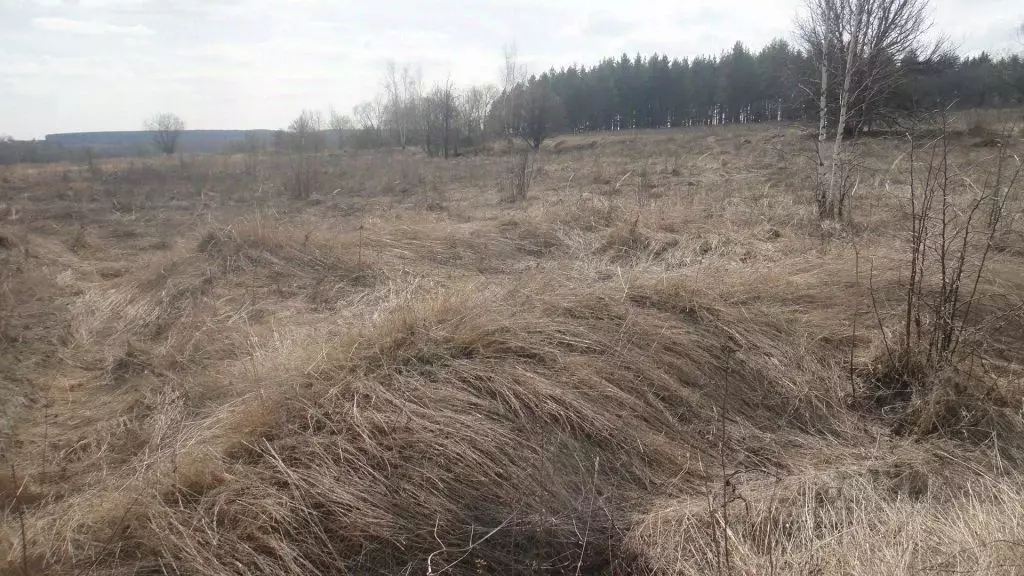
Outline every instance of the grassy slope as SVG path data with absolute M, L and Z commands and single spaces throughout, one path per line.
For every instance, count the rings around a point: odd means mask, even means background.
M 907 179 L 898 141 L 864 142 L 864 170 L 849 229 L 821 229 L 811 213 L 809 143 L 797 131 L 731 128 L 563 138 L 543 154 L 528 203 L 503 205 L 495 189 L 504 161 L 486 156 L 443 161 L 381 152 L 330 158 L 320 187 L 330 193 L 303 202 L 287 200 L 281 159 L 264 159 L 254 175 L 236 158 L 196 158 L 186 164 L 109 164 L 94 172 L 77 167 L 17 167 L 0 174 L 6 195 L 2 228 L 4 349 L 0 359 L 0 431 L 6 465 L 0 476 L 0 572 L 107 573 L 562 573 L 916 573 L 927 569 L 1015 573 L 1024 553 L 1020 364 L 1024 270 L 1019 234 L 1009 233 L 982 285 L 984 316 L 1000 318 L 983 337 L 984 391 L 939 382 L 903 405 L 875 406 L 863 378 L 884 356 L 880 326 L 897 327 L 906 235 L 900 200 Z M 982 161 L 991 150 L 963 147 L 957 157 Z

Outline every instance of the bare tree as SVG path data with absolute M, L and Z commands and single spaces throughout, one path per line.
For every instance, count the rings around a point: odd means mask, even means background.
M 422 88 L 422 84 L 421 71 L 417 68 L 415 72 L 411 72 L 402 75 L 402 89 L 404 93 L 404 117 L 407 128 L 411 130 L 416 124 L 417 108 L 421 100 Z M 412 136 L 407 132 L 406 137 L 408 139 Z
M 416 112 L 415 108 L 419 97 L 420 73 L 418 69 L 414 71 L 407 64 L 400 69 L 393 60 L 388 60 L 384 83 L 387 111 L 392 127 L 395 131 L 400 145 L 405 150 L 408 141 L 410 128 L 414 125 Z
M 449 159 L 449 147 L 454 139 L 454 150 L 457 156 L 458 151 L 457 144 L 458 138 L 456 116 L 457 112 L 456 95 L 452 81 L 449 77 L 442 87 L 440 93 L 441 99 L 440 104 L 440 108 L 443 131 L 442 134 L 442 141 L 443 155 L 445 159 Z M 456 133 L 453 139 L 453 129 Z
M 452 143 L 453 139 L 457 139 L 456 129 L 457 119 L 457 108 L 456 97 L 453 83 L 449 79 L 443 84 L 435 85 L 433 89 L 421 100 L 419 108 L 424 135 L 424 148 L 427 153 L 442 155 L 447 159 L 453 148 Z
M 429 155 L 435 154 L 435 143 L 439 137 L 440 114 L 441 103 L 442 98 L 439 93 L 439 89 L 436 85 L 432 90 L 423 95 L 418 104 L 417 110 L 419 115 L 420 128 L 423 134 L 423 149 Z
M 338 149 L 344 149 L 345 145 L 345 132 L 353 129 L 356 126 L 351 117 L 339 113 L 332 108 L 329 112 L 328 127 L 333 131 L 337 133 L 338 139 Z
M 298 198 L 309 198 L 315 191 L 319 183 L 320 168 L 318 154 L 323 146 L 323 117 L 318 111 L 304 110 L 289 125 L 288 129 L 289 143 L 292 153 L 290 165 L 291 171 L 291 186 L 293 195 Z
M 826 219 L 841 218 L 849 188 L 843 184 L 849 180 L 843 172 L 848 164 L 843 156 L 843 142 L 845 133 L 855 133 L 871 121 L 873 110 L 902 80 L 902 71 L 897 62 L 910 51 L 922 52 L 922 38 L 931 25 L 927 16 L 928 0 L 807 0 L 805 15 L 797 21 L 798 33 L 815 66 L 819 114 L 818 136 L 819 176 L 817 199 L 819 217 Z M 834 136 L 830 158 L 827 162 L 820 156 L 829 134 L 829 121 L 832 117 Z M 930 53 L 934 54 L 939 50 L 937 45 Z
M 522 81 L 526 73 L 525 69 L 518 64 L 518 50 L 516 44 L 512 43 L 503 47 L 504 64 L 501 73 L 502 123 L 504 132 L 510 141 L 517 132 L 519 128 L 516 116 L 516 88 Z
M 468 89 L 459 99 L 459 115 L 462 123 L 464 135 L 469 142 L 474 145 L 483 143 L 487 118 L 493 104 L 497 97 L 497 88 L 491 85 L 485 86 L 474 86 Z
M 167 155 L 173 154 L 176 150 L 181 133 L 185 130 L 185 124 L 183 120 L 175 114 L 167 113 L 161 113 L 154 116 L 145 122 L 144 126 L 146 130 L 152 132 L 152 135 L 154 143 L 160 151 Z
M 324 126 L 323 117 L 319 111 L 309 110 L 304 110 L 289 125 L 288 130 L 292 136 L 292 146 L 295 151 L 318 153 L 324 148 L 324 136 L 322 132 Z
M 404 92 L 402 88 L 402 83 L 397 65 L 394 60 L 388 60 L 386 64 L 386 71 L 384 83 L 385 93 L 392 128 L 396 131 L 401 148 L 405 150 L 408 131 L 405 114 Z M 408 69 L 403 68 L 403 73 Z
M 374 116 L 371 110 L 372 106 L 371 102 L 367 101 L 354 106 L 353 110 L 353 114 L 360 128 L 366 130 L 376 130 L 376 126 L 374 123 Z
M 365 102 L 354 107 L 353 111 L 356 121 L 362 129 L 375 134 L 378 145 L 383 143 L 383 126 L 387 113 L 387 107 L 383 98 L 379 96 L 373 100 Z

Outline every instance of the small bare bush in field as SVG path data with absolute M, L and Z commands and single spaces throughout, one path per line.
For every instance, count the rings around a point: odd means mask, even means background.
M 293 196 L 298 199 L 305 199 L 311 197 L 319 189 L 321 170 L 321 159 L 317 156 L 302 154 L 296 154 L 291 157 L 289 165 L 290 176 L 289 187 Z
M 509 155 L 506 171 L 502 174 L 501 185 L 504 199 L 508 202 L 515 203 L 525 201 L 534 177 L 536 168 L 536 155 L 525 149 L 513 149 Z
M 980 290 L 985 280 L 996 239 L 1002 228 L 1007 203 L 1021 184 L 1022 163 L 1000 146 L 995 158 L 983 163 L 984 173 L 971 165 L 962 165 L 955 162 L 945 118 L 939 137 L 922 143 L 911 136 L 908 153 L 909 260 L 906 267 L 908 279 L 902 304 L 902 324 L 895 342 L 885 342 L 886 356 L 874 378 L 882 403 L 906 403 L 907 417 L 898 425 L 915 427 L 923 433 L 990 425 L 979 422 L 990 408 L 1005 404 L 975 360 L 995 329 L 1022 313 L 1018 309 L 1001 318 L 982 313 L 989 297 Z
M 322 165 L 322 159 L 320 153 L 324 147 L 323 121 L 321 115 L 314 111 L 305 110 L 289 125 L 288 144 L 290 153 L 289 158 L 289 167 L 290 177 L 288 185 L 294 198 L 306 199 L 318 192 L 321 183 Z

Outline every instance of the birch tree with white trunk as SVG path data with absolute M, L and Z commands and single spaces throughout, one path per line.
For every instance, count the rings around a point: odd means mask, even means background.
M 420 98 L 420 71 L 412 69 L 409 65 L 404 65 L 400 69 L 393 59 L 387 62 L 384 83 L 387 112 L 391 124 L 396 134 L 398 142 L 402 149 L 406 148 L 410 135 L 410 131 L 416 123 L 416 106 Z
M 850 192 L 849 163 L 843 140 L 864 129 L 879 112 L 879 104 L 902 80 L 903 72 L 898 65 L 902 57 L 912 51 L 934 55 L 938 50 L 938 43 L 928 51 L 923 48 L 923 37 L 930 27 L 928 16 L 928 0 L 807 0 L 805 15 L 797 21 L 798 34 L 815 66 L 819 117 L 817 141 L 818 153 L 818 187 L 816 197 L 819 218 L 825 220 L 841 219 Z M 833 139 L 830 152 L 824 152 L 830 135 Z

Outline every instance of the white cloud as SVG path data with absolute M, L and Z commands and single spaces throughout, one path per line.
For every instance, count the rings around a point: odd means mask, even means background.
M 155 32 L 151 29 L 142 25 L 119 26 L 103 22 L 76 20 L 60 17 L 36 17 L 31 20 L 32 26 L 37 29 L 46 31 L 88 35 L 119 35 L 142 36 L 151 35 Z

